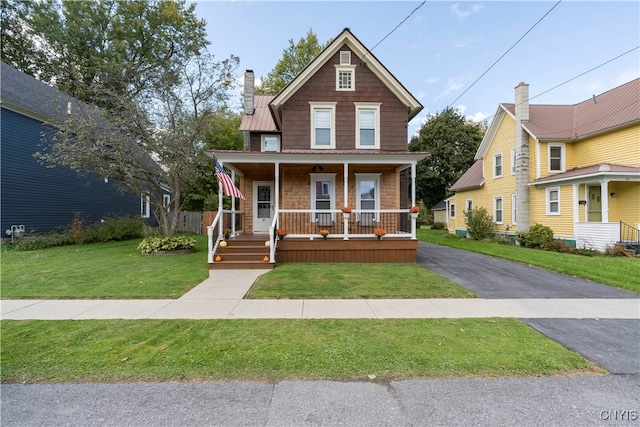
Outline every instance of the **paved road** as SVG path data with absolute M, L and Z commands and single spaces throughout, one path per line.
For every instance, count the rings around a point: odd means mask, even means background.
M 483 298 L 501 299 L 554 298 L 560 299 L 579 298 L 640 298 L 636 294 L 584 280 L 546 271 L 530 266 L 476 253 L 420 242 L 417 256 L 419 264 L 448 278 Z M 530 326 L 566 347 L 578 353 L 615 374 L 640 374 L 640 320 L 604 319 L 583 319 L 579 320 L 559 319 L 520 319 Z M 640 278 L 640 262 L 638 272 Z
M 272 384 L 252 382 L 242 383 L 194 383 L 2 385 L 2 427 L 23 426 L 322 426 L 497 426 L 501 425 L 534 426 L 639 426 L 639 398 L 640 384 L 637 376 L 602 376 L 598 377 L 503 379 L 442 379 L 393 381 L 386 383 L 365 382 L 285 381 Z

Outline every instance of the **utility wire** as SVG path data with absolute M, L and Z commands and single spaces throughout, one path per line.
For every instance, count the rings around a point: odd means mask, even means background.
M 394 32 L 406 21 L 418 10 L 425 4 L 427 0 L 423 0 L 420 5 L 419 5 L 407 16 L 393 29 L 385 36 L 375 45 L 370 49 L 368 50 L 371 52 L 387 38 Z
M 548 11 L 523 35 L 500 57 L 466 89 L 452 102 L 449 105 L 450 108 L 456 102 L 466 93 L 485 75 L 503 58 L 526 36 L 553 10 L 560 4 L 562 0 L 560 0 Z

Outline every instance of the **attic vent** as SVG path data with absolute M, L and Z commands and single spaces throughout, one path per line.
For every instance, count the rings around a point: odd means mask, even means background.
M 350 65 L 351 63 L 351 52 L 349 51 L 341 51 L 340 54 L 340 65 Z

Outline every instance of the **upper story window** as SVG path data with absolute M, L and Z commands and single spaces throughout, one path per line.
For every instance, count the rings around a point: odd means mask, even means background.
M 326 149 L 335 149 L 335 107 L 336 103 L 324 103 L 310 102 L 311 143 L 310 144 L 311 148 Z
M 565 172 L 565 145 L 561 143 L 548 144 L 548 153 L 549 163 L 548 168 L 549 172 Z
M 355 65 L 336 65 L 336 91 L 355 91 Z
M 261 135 L 261 152 L 280 152 L 280 135 Z
M 502 153 L 498 153 L 493 156 L 493 177 L 496 178 L 502 177 L 503 173 L 502 171 L 503 167 L 502 162 Z
M 356 108 L 356 148 L 373 149 L 380 149 L 380 103 L 354 103 Z
M 351 63 L 351 52 L 349 51 L 341 51 L 340 54 L 340 65 L 350 65 Z

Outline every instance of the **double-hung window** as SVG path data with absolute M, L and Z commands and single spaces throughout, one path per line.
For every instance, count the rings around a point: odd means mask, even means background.
M 336 103 L 324 103 L 310 102 L 311 142 L 311 148 L 324 149 L 335 149 L 335 107 Z
M 468 217 L 467 216 L 469 213 L 470 215 L 473 210 L 473 200 L 471 199 L 467 199 L 466 202 L 466 206 L 465 223 L 469 222 L 468 221 Z
M 379 221 L 378 212 L 380 208 L 380 173 L 369 174 L 356 173 L 356 197 L 357 209 L 363 211 L 369 211 L 367 212 L 359 212 L 358 220 L 362 225 L 371 226 L 374 221 Z
M 560 193 L 559 188 L 549 188 L 546 190 L 547 210 L 547 215 L 560 215 Z
M 336 91 L 355 91 L 355 65 L 351 65 L 351 51 L 340 51 L 340 65 L 335 65 L 336 71 Z
M 311 173 L 311 195 L 312 217 L 312 221 L 317 223 L 320 226 L 330 226 L 335 219 L 335 214 L 331 211 L 335 209 L 335 174 L 329 174 Z
M 513 148 L 511 150 L 511 173 L 513 176 L 516 172 L 516 150 L 517 149 Z
M 150 218 L 150 200 L 149 196 L 142 194 L 141 195 L 141 218 Z
M 502 177 L 503 174 L 502 169 L 503 168 L 502 161 L 502 153 L 498 153 L 493 156 L 493 177 L 496 178 Z
M 515 225 L 517 224 L 517 219 L 516 221 L 517 215 L 517 196 L 516 194 L 512 194 L 512 198 L 511 219 L 512 224 Z
M 367 149 L 380 149 L 380 103 L 354 103 L 356 110 L 356 148 Z
M 565 148 L 564 144 L 550 143 L 548 147 L 549 167 L 549 172 L 565 172 L 565 158 L 564 151 L 565 153 Z
M 495 196 L 494 199 L 494 222 L 498 224 L 502 224 L 503 222 L 503 200 L 502 196 Z

